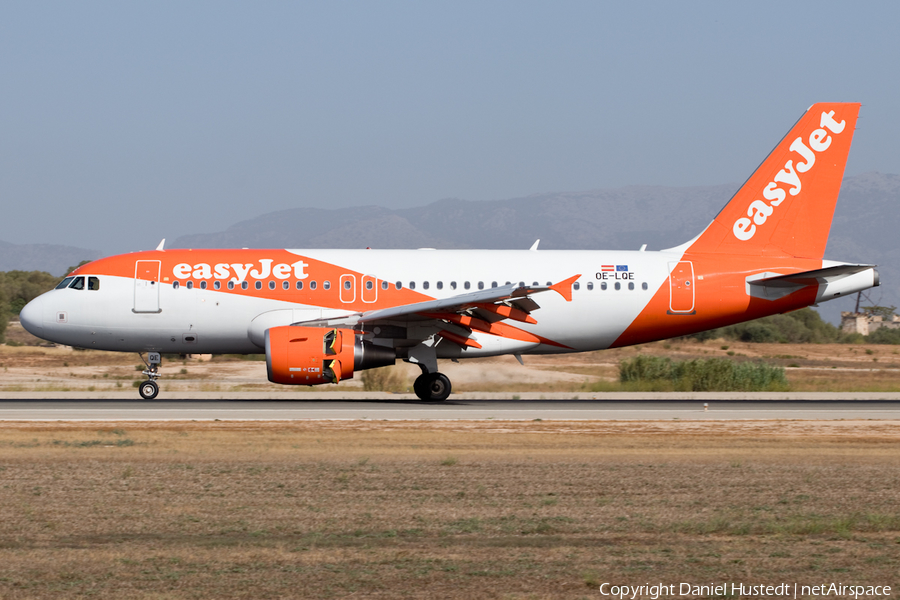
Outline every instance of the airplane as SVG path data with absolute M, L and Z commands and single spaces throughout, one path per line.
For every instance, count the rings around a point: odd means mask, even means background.
M 451 393 L 451 381 L 438 370 L 438 360 L 493 356 L 571 353 L 620 347 L 676 337 L 814 305 L 880 285 L 876 266 L 824 260 L 824 252 L 860 106 L 856 103 L 818 103 L 809 108 L 701 234 L 679 246 L 659 251 L 538 250 L 538 241 L 528 250 L 419 250 L 164 249 L 164 239 L 156 250 L 111 256 L 78 267 L 55 288 L 29 302 L 20 313 L 21 324 L 31 333 L 48 341 L 83 348 L 139 353 L 147 368 L 138 392 L 145 400 L 157 397 L 161 354 L 214 353 L 243 354 L 265 353 L 269 381 L 287 385 L 336 384 L 360 371 L 406 361 L 422 369 L 412 388 L 422 401 L 445 401 Z

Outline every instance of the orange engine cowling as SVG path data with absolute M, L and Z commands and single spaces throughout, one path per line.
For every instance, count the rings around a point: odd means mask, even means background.
M 268 379 L 275 383 L 291 385 L 315 385 L 327 383 L 337 383 L 343 379 L 351 379 L 355 371 L 393 364 L 397 356 L 393 349 L 374 345 L 355 335 L 354 330 L 296 326 L 282 326 L 267 329 L 265 342 Z

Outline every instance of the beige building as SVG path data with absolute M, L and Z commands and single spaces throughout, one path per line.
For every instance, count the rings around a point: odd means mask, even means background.
M 900 316 L 893 314 L 890 319 L 886 320 L 880 315 L 876 315 L 865 313 L 842 311 L 841 316 L 841 331 L 848 333 L 859 333 L 866 336 L 883 327 L 894 329 L 900 328 Z

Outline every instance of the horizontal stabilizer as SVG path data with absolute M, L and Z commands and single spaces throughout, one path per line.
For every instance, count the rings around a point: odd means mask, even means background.
M 862 272 L 869 269 L 873 269 L 876 265 L 852 264 L 846 264 L 786 275 L 776 275 L 746 282 L 750 285 L 773 287 L 793 287 L 820 284 L 836 278 L 840 278 Z
M 753 297 L 769 300 L 776 300 L 810 286 L 817 286 L 816 302 L 828 300 L 880 285 L 879 276 L 874 265 L 856 264 L 841 264 L 818 269 L 785 275 L 765 272 L 746 278 L 746 293 Z

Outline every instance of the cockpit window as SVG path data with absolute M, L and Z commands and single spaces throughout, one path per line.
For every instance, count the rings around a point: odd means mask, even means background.
M 67 277 L 57 285 L 55 289 L 63 289 L 67 288 L 74 278 L 75 277 Z
M 100 282 L 98 277 L 92 276 L 88 278 L 88 290 L 100 290 Z
M 69 286 L 70 289 L 83 290 L 85 283 L 83 276 L 79 276 L 75 278 Z

